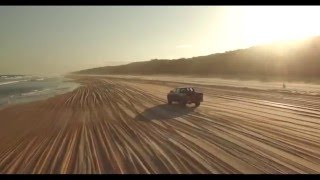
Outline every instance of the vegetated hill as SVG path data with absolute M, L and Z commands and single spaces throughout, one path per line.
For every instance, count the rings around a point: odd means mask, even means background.
M 307 80 L 310 79 L 315 79 L 320 76 L 320 36 L 309 38 L 301 40 L 274 43 L 265 45 L 257 46 L 245 49 L 231 51 L 209 55 L 184 59 L 170 60 L 153 60 L 141 62 L 136 62 L 124 65 L 116 66 L 109 66 L 90 69 L 79 71 L 74 73 L 81 74 L 111 74 L 134 75 L 157 75 L 161 74 L 184 75 L 209 76 L 238 78 L 244 77 L 248 77 L 252 79 L 262 78 L 301 79 Z

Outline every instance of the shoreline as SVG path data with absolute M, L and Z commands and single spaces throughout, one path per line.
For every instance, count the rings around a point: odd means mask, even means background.
M 23 104 L 31 102 L 46 100 L 53 97 L 70 92 L 81 86 L 81 84 L 76 82 L 74 79 L 71 79 L 63 76 L 61 77 L 55 77 L 57 78 L 61 78 L 61 82 L 56 86 L 58 87 L 50 87 L 39 90 L 34 90 L 24 93 L 12 95 L 5 97 L 2 99 L 6 99 L 6 103 L 4 103 L 0 105 L 0 109 L 1 109 L 19 104 Z

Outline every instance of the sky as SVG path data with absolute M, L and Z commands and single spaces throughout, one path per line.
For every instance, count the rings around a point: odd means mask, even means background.
M 55 6 L 1 6 L 0 11 L 0 74 L 33 74 L 50 75 L 61 74 L 84 69 L 112 65 L 124 64 L 137 61 L 146 61 L 152 59 L 167 59 L 188 58 L 250 47 L 254 45 L 284 40 L 320 35 L 320 24 L 316 22 L 320 17 L 320 6 L 220 6 Z

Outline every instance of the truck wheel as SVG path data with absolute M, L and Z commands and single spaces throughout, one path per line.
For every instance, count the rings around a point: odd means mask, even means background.
M 200 102 L 195 102 L 195 106 L 197 107 L 200 106 Z
M 187 103 L 184 101 L 180 101 L 180 106 L 181 104 L 184 108 L 185 107 Z

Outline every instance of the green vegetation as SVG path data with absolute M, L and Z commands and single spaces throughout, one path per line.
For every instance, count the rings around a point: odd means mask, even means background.
M 109 66 L 79 71 L 74 73 L 87 74 L 111 74 L 134 75 L 158 75 L 162 74 L 200 76 L 208 76 L 234 78 L 258 79 L 262 80 L 277 79 L 285 80 L 296 79 L 307 81 L 310 80 L 314 80 L 320 77 L 320 36 L 306 39 L 287 42 L 281 42 L 253 47 L 246 49 L 231 51 L 204 56 L 182 59 L 170 60 L 158 59 L 141 62 L 136 62 L 124 65 L 116 66 Z

